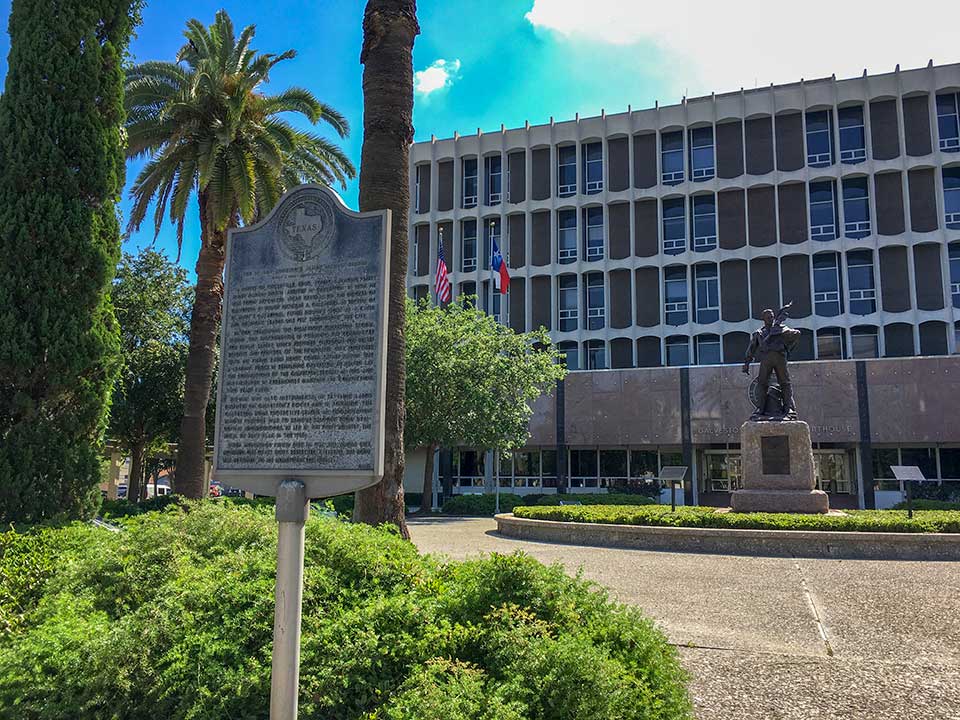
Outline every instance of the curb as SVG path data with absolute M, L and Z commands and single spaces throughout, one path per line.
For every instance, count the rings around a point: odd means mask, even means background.
M 851 532 L 668 527 L 623 525 L 523 519 L 510 514 L 495 515 L 499 534 L 517 539 L 581 545 L 675 552 L 759 556 L 890 560 L 959 561 L 960 557 L 960 534 Z

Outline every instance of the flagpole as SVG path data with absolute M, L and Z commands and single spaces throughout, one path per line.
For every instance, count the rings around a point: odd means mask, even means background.
M 493 266 L 494 220 L 489 220 L 489 236 L 490 244 L 488 260 L 489 260 L 490 279 L 489 283 L 490 289 L 490 293 L 488 311 L 491 316 L 495 316 L 494 311 L 495 284 Z

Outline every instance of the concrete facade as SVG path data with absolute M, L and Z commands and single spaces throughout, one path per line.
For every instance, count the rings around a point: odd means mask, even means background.
M 478 295 L 480 305 L 520 332 L 544 325 L 575 369 L 554 396 L 541 402 L 531 423 L 531 449 L 538 452 L 538 484 L 515 481 L 533 475 L 531 457 L 510 465 L 511 488 L 578 488 L 594 462 L 597 488 L 619 476 L 650 477 L 649 465 L 687 464 L 692 470 L 686 501 L 726 502 L 724 494 L 737 486 L 738 429 L 750 410 L 738 365 L 763 309 L 793 300 L 792 324 L 804 333 L 793 359 L 794 385 L 802 419 L 810 424 L 819 471 L 847 507 L 887 503 L 889 454 L 926 450 L 938 481 L 960 479 L 953 467 L 960 436 L 946 419 L 957 403 L 957 323 L 960 318 L 960 134 L 956 130 L 960 64 L 930 67 L 841 80 L 830 78 L 683 100 L 680 104 L 419 143 L 411 147 L 410 178 L 414 201 L 410 216 L 409 292 L 417 298 L 432 295 L 438 237 L 442 231 L 453 293 Z M 456 486 L 491 486 L 493 463 L 455 457 L 440 464 Z M 489 268 L 490 239 L 496 240 L 510 263 L 511 287 L 507 297 L 491 296 Z M 579 451 L 627 451 L 626 468 L 620 454 L 592 457 Z

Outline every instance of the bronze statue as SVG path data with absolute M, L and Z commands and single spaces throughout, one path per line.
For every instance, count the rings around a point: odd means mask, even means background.
M 792 420 L 798 418 L 787 363 L 789 354 L 796 346 L 800 337 L 800 331 L 783 325 L 792 301 L 775 313 L 772 309 L 765 309 L 762 314 L 764 325 L 752 333 L 742 370 L 747 375 L 752 360 L 758 361 L 760 366 L 756 383 L 756 392 L 752 399 L 756 408 L 750 420 Z M 780 392 L 773 391 L 770 387 L 770 373 L 775 373 Z

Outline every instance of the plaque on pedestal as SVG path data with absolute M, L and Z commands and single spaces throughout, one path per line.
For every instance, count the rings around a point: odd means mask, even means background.
M 262 495 L 276 496 L 282 481 L 302 481 L 307 498 L 331 496 L 376 484 L 383 476 L 386 327 L 389 261 L 390 211 L 358 213 L 349 210 L 331 189 L 306 184 L 288 192 L 264 220 L 253 226 L 231 230 L 227 244 L 213 475 L 223 483 Z

